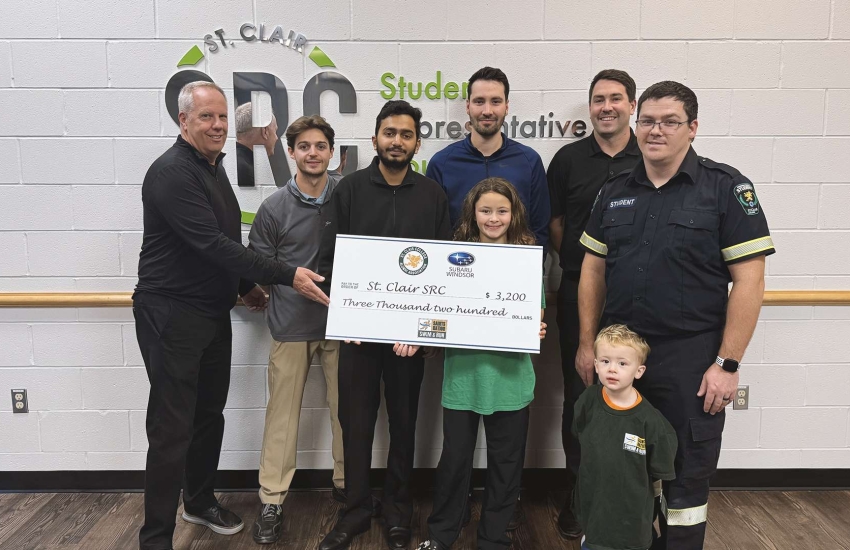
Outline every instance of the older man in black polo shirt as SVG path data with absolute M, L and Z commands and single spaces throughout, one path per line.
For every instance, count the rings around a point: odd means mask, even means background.
M 590 136 L 565 146 L 556 153 L 547 171 L 551 205 L 550 237 L 553 249 L 558 252 L 563 273 L 558 295 L 557 321 L 559 330 L 564 388 L 564 401 L 562 423 L 562 440 L 571 481 L 575 479 L 580 457 L 578 442 L 572 435 L 571 430 L 575 402 L 592 379 L 582 381 L 575 368 L 575 359 L 578 346 L 578 285 L 584 251 L 579 244 L 581 234 L 587 224 L 594 198 L 605 181 L 624 170 L 631 170 L 640 159 L 640 152 L 629 122 L 636 106 L 636 84 L 626 72 L 614 69 L 607 69 L 598 73 L 591 82 L 589 93 L 589 113 L 593 131 Z M 558 520 L 558 528 L 561 535 L 568 539 L 578 538 L 582 531 L 571 512 L 569 493 Z
M 698 156 L 690 145 L 697 133 L 697 97 L 683 84 L 667 81 L 650 86 L 639 99 L 636 132 L 643 159 L 631 172 L 621 174 L 602 187 L 580 242 L 586 250 L 579 287 L 580 343 L 576 363 L 582 377 L 589 380 L 593 367 L 593 342 L 600 319 L 606 324 L 626 324 L 645 338 L 652 349 L 644 376 L 634 386 L 668 419 L 677 432 L 676 480 L 664 483 L 660 520 L 661 537 L 653 543 L 652 549 L 693 550 L 703 549 L 710 478 L 717 468 L 726 408 L 739 385 L 738 367 L 755 328 L 763 299 L 765 256 L 775 252 L 765 217 L 752 183 L 735 168 Z
M 183 489 L 184 520 L 206 526 L 218 534 L 234 534 L 244 527 L 241 518 L 218 505 L 213 490 L 224 428 L 223 412 L 229 387 L 232 332 L 229 313 L 239 293 L 247 307 L 258 311 L 266 306 L 266 295 L 253 282 L 290 285 L 306 297 L 327 304 L 329 298 L 312 282 L 324 279 L 301 267 L 295 268 L 257 254 L 241 245 L 240 208 L 221 162 L 227 131 L 227 102 L 221 88 L 209 82 L 193 82 L 182 88 L 178 100 L 181 133 L 174 145 L 150 166 L 142 186 L 144 234 L 138 269 L 139 279 L 133 298 L 137 338 L 151 385 L 146 422 L 148 443 L 145 483 L 145 521 L 139 536 L 141 550 L 171 550 L 181 484 Z

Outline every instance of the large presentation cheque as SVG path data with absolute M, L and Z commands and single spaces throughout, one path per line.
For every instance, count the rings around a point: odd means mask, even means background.
M 542 282 L 542 248 L 538 246 L 499 245 L 449 241 L 412 240 L 344 235 L 337 235 L 326 337 L 330 339 L 391 343 L 398 342 L 419 345 L 539 353 L 539 340 Z

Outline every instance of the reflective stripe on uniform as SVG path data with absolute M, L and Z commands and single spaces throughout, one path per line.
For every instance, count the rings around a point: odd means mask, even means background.
M 584 231 L 580 238 L 580 243 L 589 249 L 601 255 L 607 255 L 608 249 L 607 245 L 592 238 Z
M 677 526 L 684 527 L 698 525 L 707 521 L 707 503 L 703 505 L 695 507 L 683 509 L 674 509 L 668 508 L 665 496 L 661 496 L 661 509 L 662 513 L 666 519 L 667 526 Z
M 774 245 L 771 237 L 767 236 L 738 244 L 721 250 L 724 261 L 728 262 L 733 260 L 759 252 L 773 249 Z

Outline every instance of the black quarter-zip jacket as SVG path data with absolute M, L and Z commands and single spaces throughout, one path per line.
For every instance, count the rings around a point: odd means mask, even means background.
M 409 167 L 401 185 L 393 186 L 388 184 L 379 169 L 379 159 L 376 155 L 369 167 L 357 171 L 343 178 L 336 188 L 330 222 L 324 229 L 319 257 L 319 274 L 327 278 L 320 286 L 329 294 L 332 274 L 336 235 L 341 234 L 415 239 L 451 240 L 451 228 L 449 220 L 448 200 L 444 191 L 437 182 L 418 173 Z
M 246 249 L 241 242 L 241 213 L 237 200 L 221 162 L 225 154 L 219 155 L 213 166 L 182 137 L 178 137 L 174 145 L 152 164 L 145 177 L 142 188 L 144 231 L 138 269 L 139 280 L 135 291 L 159 294 L 187 304 L 207 316 L 224 316 L 235 304 L 238 292 L 243 295 L 254 287 L 253 282 L 292 285 L 296 268 Z

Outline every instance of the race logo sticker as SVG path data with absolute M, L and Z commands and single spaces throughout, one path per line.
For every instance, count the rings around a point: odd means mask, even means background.
M 429 319 L 420 318 L 418 321 L 418 337 L 423 338 L 442 339 L 446 339 L 447 327 L 447 320 Z
M 759 215 L 759 202 L 752 184 L 750 183 L 742 183 L 734 187 L 734 193 L 736 198 L 748 216 Z
M 407 248 L 402 251 L 399 257 L 399 266 L 402 271 L 409 275 L 417 275 L 423 272 L 427 268 L 428 262 L 428 257 L 426 252 L 421 248 L 413 246 Z
M 608 210 L 613 209 L 619 208 L 630 207 L 634 206 L 637 197 L 632 197 L 630 198 L 623 198 L 611 200 L 607 208 Z
M 632 452 L 641 455 L 646 455 L 646 448 L 645 439 L 631 434 L 626 433 L 624 440 L 624 450 Z

